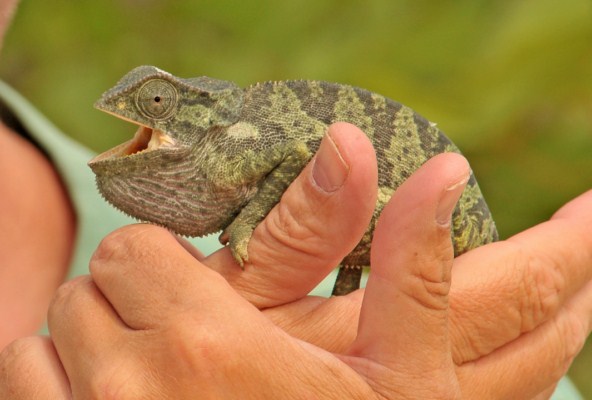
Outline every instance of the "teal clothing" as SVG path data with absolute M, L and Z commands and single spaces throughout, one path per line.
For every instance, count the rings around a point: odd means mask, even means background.
M 60 175 L 68 191 L 77 215 L 77 226 L 76 245 L 68 276 L 70 278 L 88 273 L 88 261 L 103 237 L 117 228 L 135 221 L 108 205 L 100 196 L 95 186 L 94 175 L 86 164 L 93 156 L 92 152 L 65 135 L 14 90 L 0 80 L 0 103 L 4 104 L 20 122 L 31 137 L 47 154 Z M 557 400 L 583 400 L 568 379 L 564 378 L 560 383 L 552 399 Z M 221 247 L 214 235 L 191 241 L 203 253 L 208 254 Z M 335 271 L 310 293 L 315 295 L 329 296 L 336 276 Z

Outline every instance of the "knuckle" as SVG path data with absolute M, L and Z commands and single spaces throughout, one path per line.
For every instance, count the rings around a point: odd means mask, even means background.
M 550 257 L 546 257 L 541 253 L 535 254 L 521 250 L 519 254 L 517 267 L 521 272 L 522 276 L 520 282 L 523 302 L 520 307 L 520 312 L 522 319 L 522 331 L 530 331 L 556 313 L 561 303 L 561 296 L 566 286 L 566 282 L 561 272 L 560 267 L 554 259 Z
M 130 249 L 130 245 L 134 245 L 134 241 L 130 241 L 130 232 L 133 228 L 127 226 L 112 232 L 102 239 L 91 259 L 91 265 L 105 260 L 120 259 L 118 258 L 126 257 Z
M 173 346 L 173 350 L 179 360 L 183 360 L 185 364 L 189 364 L 198 370 L 207 369 L 218 360 L 224 360 L 229 355 L 224 353 L 228 351 L 227 344 L 221 332 L 213 331 L 210 329 L 203 329 L 186 326 L 177 328 L 168 342 Z
M 174 374 L 180 380 L 194 381 L 202 377 L 212 376 L 212 365 L 216 365 L 216 368 L 228 372 L 227 376 L 232 376 L 240 371 L 232 371 L 232 367 L 241 363 L 236 361 L 241 358 L 241 354 L 245 349 L 234 341 L 229 339 L 228 333 L 222 325 L 217 330 L 213 324 L 204 323 L 199 319 L 187 324 L 178 324 L 174 329 L 170 329 L 162 336 L 170 350 L 169 357 L 174 360 Z
M 307 213 L 304 212 L 304 207 L 297 204 L 283 202 L 278 204 L 272 212 L 263 220 L 261 225 L 265 233 L 263 235 L 257 228 L 254 233 L 254 237 L 263 244 L 263 250 L 272 250 L 274 258 L 281 257 L 287 257 L 292 260 L 294 253 L 306 258 L 306 261 L 317 262 L 325 257 L 329 239 L 324 237 L 324 230 L 318 226 L 319 220 L 314 221 L 307 217 Z
M 559 325 L 559 336 L 565 345 L 564 353 L 565 367 L 565 373 L 569 366 L 585 345 L 589 332 L 587 321 L 583 321 L 575 315 L 573 315 L 568 311 L 565 322 Z
M 24 356 L 32 350 L 33 342 L 32 338 L 24 338 L 18 339 L 14 341 L 4 348 L 0 355 L 0 367 L 2 371 L 6 371 L 8 367 L 13 367 L 19 364 L 19 361 L 23 359 Z
M 24 389 L 23 384 L 26 386 L 30 383 L 32 378 L 35 378 L 33 369 L 36 363 L 31 361 L 39 352 L 45 344 L 45 339 L 40 337 L 26 337 L 14 341 L 6 347 L 0 354 L 0 393 L 4 390 L 15 393 L 20 393 Z
M 449 305 L 448 295 L 450 291 L 451 281 L 451 267 L 453 260 L 452 250 L 450 244 L 441 244 L 437 242 L 433 252 L 428 252 L 424 253 L 419 251 L 414 252 L 410 263 L 422 267 L 410 273 L 413 279 L 408 282 L 409 284 L 406 289 L 408 296 L 413 299 L 427 309 L 440 311 L 448 309 Z
M 288 204 L 280 203 L 277 208 L 277 213 L 274 213 L 274 218 L 271 218 L 268 228 L 271 233 L 279 240 L 287 238 L 291 240 L 297 239 L 304 240 L 308 240 L 317 237 L 318 232 L 315 232 L 307 219 L 303 209 L 303 206 L 299 204 Z
M 421 276 L 419 279 L 422 283 L 417 285 L 415 290 L 411 293 L 408 294 L 425 309 L 436 311 L 445 311 L 449 308 L 448 295 L 450 288 L 450 283 L 446 281 L 440 281 L 429 279 L 425 276 Z
M 54 295 L 50 309 L 56 305 L 60 305 L 69 301 L 71 297 L 75 295 L 77 291 L 88 285 L 91 281 L 87 275 L 77 277 L 59 286 Z
M 100 243 L 92 257 L 90 263 L 92 267 L 103 262 L 131 259 L 143 256 L 157 248 L 160 241 L 158 235 L 165 234 L 171 236 L 167 230 L 150 224 L 137 224 L 123 227 L 107 235 Z
M 90 277 L 85 275 L 73 279 L 59 286 L 54 295 L 48 310 L 48 324 L 52 327 L 56 319 L 71 318 L 75 317 L 76 312 L 84 312 L 87 310 L 81 310 L 76 301 L 77 297 L 82 290 L 86 290 L 90 285 L 94 285 Z

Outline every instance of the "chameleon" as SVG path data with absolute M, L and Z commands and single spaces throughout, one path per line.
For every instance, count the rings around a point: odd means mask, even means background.
M 432 156 L 444 152 L 461 152 L 438 127 L 408 107 L 381 95 L 349 85 L 309 80 L 271 81 L 254 84 L 244 89 L 232 82 L 208 77 L 179 78 L 154 66 L 139 66 L 127 73 L 94 104 L 97 109 L 138 125 L 134 138 L 93 158 L 88 164 L 96 176 L 98 190 L 109 203 L 132 217 L 159 225 L 183 236 L 201 236 L 222 231 L 220 242 L 228 245 L 237 263 L 242 267 L 248 260 L 248 243 L 255 228 L 278 202 L 284 192 L 313 156 L 330 124 L 340 121 L 355 124 L 369 137 L 375 150 L 378 167 L 378 196 L 371 222 L 357 246 L 343 259 L 332 294 L 343 295 L 359 288 L 362 267 L 370 267 L 370 251 L 373 231 L 379 214 L 398 186 Z M 469 181 L 453 213 L 451 233 L 455 256 L 498 239 L 495 223 L 472 171 Z

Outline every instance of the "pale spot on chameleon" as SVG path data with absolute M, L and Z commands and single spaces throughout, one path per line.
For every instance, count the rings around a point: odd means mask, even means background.
M 394 190 L 390 188 L 386 187 L 379 187 L 378 190 L 377 202 L 382 203 L 380 204 L 385 204 L 389 201 L 392 196 L 394 192 Z
M 386 99 L 385 97 L 375 93 L 371 93 L 372 104 L 376 112 L 384 112 L 386 109 Z
M 121 101 L 117 103 L 117 106 L 118 110 L 124 110 L 126 107 L 127 106 L 126 102 L 122 101 Z
M 259 135 L 258 129 L 253 125 L 249 123 L 243 122 L 239 122 L 234 124 L 227 129 L 227 135 L 228 137 L 240 139 L 241 138 L 257 138 Z
M 324 92 L 320 82 L 316 81 L 311 81 L 309 85 L 310 87 L 311 93 L 311 97 L 316 98 L 320 98 L 323 96 Z

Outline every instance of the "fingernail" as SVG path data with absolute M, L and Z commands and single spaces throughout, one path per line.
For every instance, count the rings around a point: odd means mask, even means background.
M 344 183 L 349 173 L 349 167 L 341 155 L 337 146 L 328 133 L 323 140 L 314 160 L 312 172 L 312 177 L 315 184 L 324 191 L 329 193 L 337 191 Z
M 446 187 L 446 188 L 441 196 L 436 212 L 436 221 L 440 226 L 446 227 L 450 225 L 452 213 L 470 177 L 470 172 L 467 173 Z

